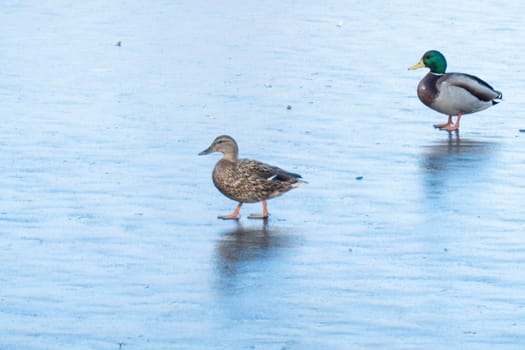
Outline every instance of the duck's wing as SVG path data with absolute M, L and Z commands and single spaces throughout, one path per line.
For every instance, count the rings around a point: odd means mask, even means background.
M 442 81 L 453 86 L 465 89 L 471 94 L 477 98 L 482 101 L 491 101 L 502 98 L 502 93 L 496 90 L 491 86 L 487 83 L 481 79 L 475 76 L 463 73 L 448 73 L 443 76 Z
M 294 179 L 302 179 L 301 175 L 294 173 L 286 171 L 278 167 L 270 165 L 254 160 L 242 159 L 238 161 L 239 171 L 249 173 L 249 176 L 253 176 L 264 179 L 268 181 L 281 182 L 288 181 Z

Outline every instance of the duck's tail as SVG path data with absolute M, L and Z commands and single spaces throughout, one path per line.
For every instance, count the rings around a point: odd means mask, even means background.
M 502 98 L 502 93 L 500 91 L 496 91 L 496 90 L 494 91 L 498 94 L 496 98 L 492 100 L 492 105 L 496 105 L 496 104 L 500 103 L 503 97 Z
M 294 188 L 304 184 L 308 184 L 308 182 L 306 181 L 297 179 L 297 183 L 296 181 L 293 185 L 292 183 L 292 188 Z

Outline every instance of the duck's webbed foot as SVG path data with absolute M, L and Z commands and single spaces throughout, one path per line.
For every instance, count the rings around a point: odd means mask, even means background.
M 451 127 L 453 123 L 452 122 L 452 117 L 450 114 L 448 117 L 448 121 L 446 123 L 440 124 L 433 124 L 434 128 L 437 128 L 443 130 L 447 130 L 447 128 Z
M 437 128 L 441 130 L 451 131 L 455 131 L 459 129 L 459 122 L 461 118 L 461 114 L 458 114 L 458 116 L 455 123 L 452 123 L 452 117 L 450 114 L 448 117 L 448 121 L 444 124 L 437 124 L 433 126 L 436 128 Z
M 268 219 L 269 215 L 268 213 L 268 215 L 260 214 L 251 214 L 247 217 L 250 219 Z
M 451 123 L 440 129 L 443 130 L 450 131 L 448 132 L 456 131 L 459 129 L 460 121 L 462 115 L 460 114 L 458 114 L 456 120 L 457 121 L 453 124 Z M 451 117 L 449 115 L 449 121 L 451 121 Z
M 270 215 L 267 209 L 267 205 L 266 200 L 264 200 L 262 201 L 263 209 L 263 213 L 261 214 L 251 214 L 247 217 L 250 219 L 267 219 L 269 216 Z
M 239 220 L 240 218 L 240 214 L 239 214 L 242 203 L 239 203 L 237 207 L 235 209 L 231 214 L 223 215 L 218 216 L 219 219 L 228 220 Z
M 459 129 L 459 125 L 457 123 L 453 125 L 452 125 L 442 128 L 441 129 L 441 130 L 445 130 L 450 132 L 455 131 L 457 131 Z

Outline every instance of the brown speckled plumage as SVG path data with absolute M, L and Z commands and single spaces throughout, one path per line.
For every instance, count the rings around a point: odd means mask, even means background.
M 301 180 L 301 176 L 284 170 L 255 160 L 243 159 L 238 159 L 238 147 L 234 139 L 227 135 L 223 135 L 216 138 L 212 144 L 205 150 L 198 155 L 208 154 L 214 152 L 222 152 L 224 155 L 222 159 L 218 161 L 213 171 L 213 181 L 218 190 L 227 197 L 242 204 L 243 203 L 251 203 L 263 201 L 264 209 L 266 200 L 279 196 L 305 182 Z M 221 218 L 239 218 L 238 217 L 223 217 Z
M 224 195 L 233 200 L 244 203 L 251 203 L 273 198 L 278 196 L 290 190 L 299 184 L 300 175 L 289 173 L 279 168 L 270 166 L 266 164 L 253 160 L 245 159 L 240 159 L 234 162 L 222 158 L 216 165 L 213 172 L 213 181 L 215 185 Z

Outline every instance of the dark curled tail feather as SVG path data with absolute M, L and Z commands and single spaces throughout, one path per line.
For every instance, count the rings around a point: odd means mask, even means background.
M 502 97 L 502 93 L 498 91 L 495 91 L 499 94 L 498 95 L 493 101 L 492 99 L 492 104 L 495 105 L 501 102 Z

